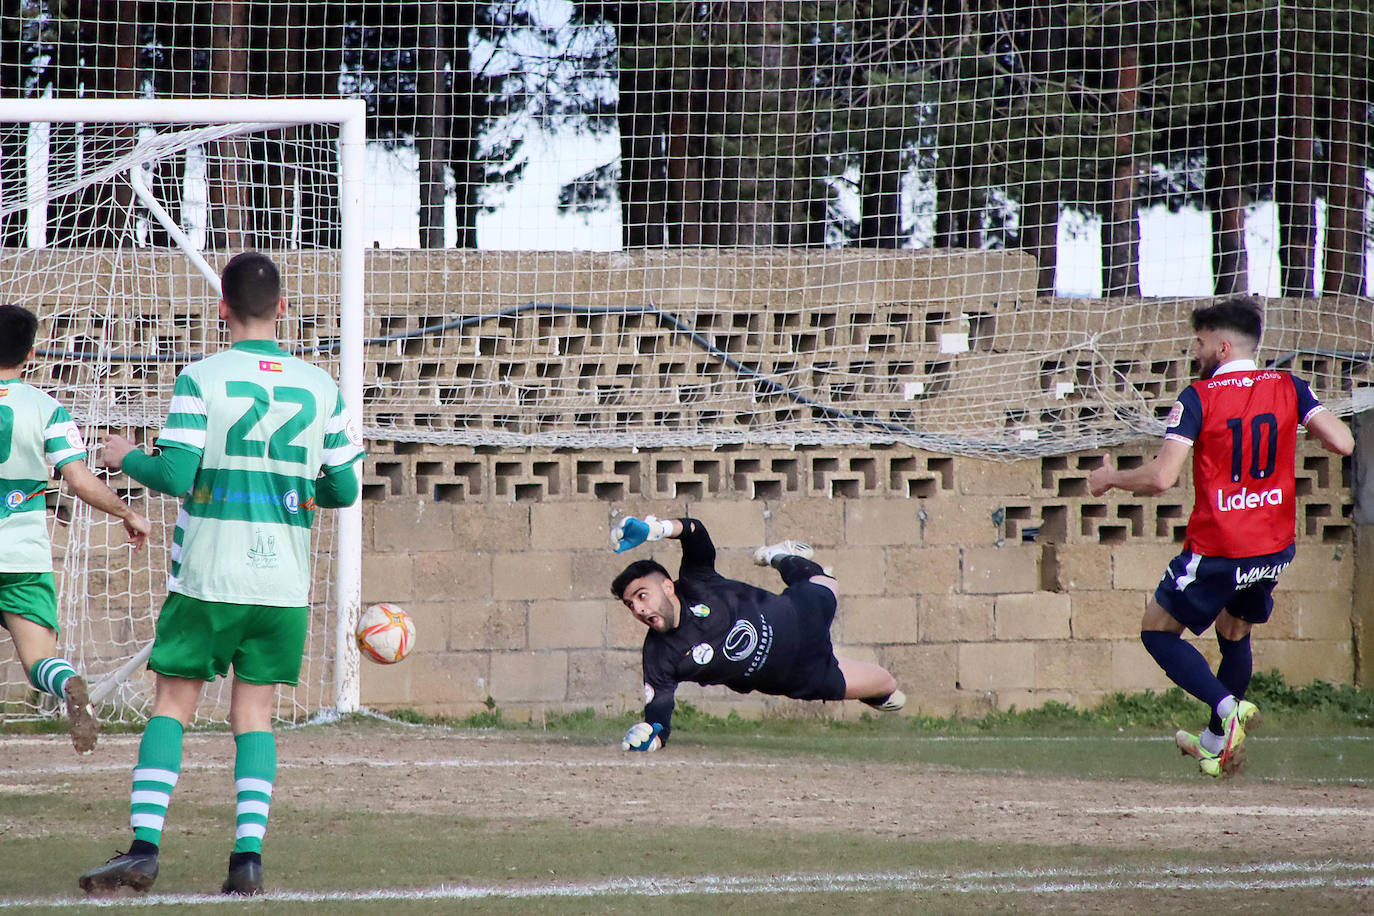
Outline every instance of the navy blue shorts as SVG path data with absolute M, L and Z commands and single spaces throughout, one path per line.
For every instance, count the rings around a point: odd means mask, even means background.
M 789 586 L 782 594 L 796 607 L 800 640 L 798 655 L 783 695 L 800 700 L 842 700 L 845 694 L 846 684 L 833 650 L 830 629 L 837 607 L 836 595 L 827 587 L 806 581 Z
M 1279 575 L 1291 562 L 1295 554 L 1295 546 L 1291 545 L 1284 550 L 1274 554 L 1245 558 L 1206 557 L 1186 551 L 1172 559 L 1154 595 L 1157 603 L 1194 634 L 1200 634 L 1213 624 L 1223 609 L 1240 620 L 1259 625 L 1269 620 L 1273 607 L 1272 594 Z

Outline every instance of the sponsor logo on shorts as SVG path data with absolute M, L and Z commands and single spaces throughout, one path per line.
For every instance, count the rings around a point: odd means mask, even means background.
M 276 372 L 278 373 L 283 371 L 283 367 L 280 362 L 268 360 L 259 360 L 258 371 L 269 372 Z
M 1248 569 L 1236 568 L 1235 573 L 1235 583 L 1238 587 L 1266 580 L 1276 580 L 1279 576 L 1290 564 L 1286 562 L 1278 564 L 1259 566 Z
M 1278 487 L 1262 491 L 1250 491 L 1243 486 L 1239 492 L 1227 494 L 1220 489 L 1216 491 L 1216 503 L 1218 511 L 1224 512 L 1251 509 L 1267 506 L 1277 506 L 1283 504 L 1283 490 Z
M 700 618 L 708 617 L 712 610 L 707 605 L 698 603 L 689 607 L 689 612 L 694 616 Z
M 16 509 L 24 503 L 29 495 L 21 490 L 14 490 L 7 494 L 5 500 L 6 506 L 11 510 Z
M 694 662 L 700 666 L 704 666 L 710 663 L 714 657 L 714 649 L 709 643 L 699 643 L 691 649 L 691 656 Z

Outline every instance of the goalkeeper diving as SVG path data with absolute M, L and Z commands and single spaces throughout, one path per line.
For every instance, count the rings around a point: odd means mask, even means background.
M 675 692 L 679 683 L 720 684 L 740 693 L 756 692 L 805 700 L 857 699 L 882 712 L 902 709 L 906 701 L 892 674 L 876 663 L 836 657 L 829 632 L 837 607 L 837 581 L 813 560 L 810 545 L 790 540 L 757 549 L 754 563 L 776 569 L 787 587 L 779 594 L 722 576 L 715 568 L 716 550 L 703 524 L 694 518 L 660 519 L 650 516 L 623 518 L 612 530 L 611 543 L 617 554 L 662 537 L 681 541 L 682 561 L 676 580 L 655 559 L 631 562 L 612 582 L 611 591 L 648 630 L 643 647 L 644 719 L 629 729 L 621 745 L 626 751 L 655 751 L 669 739 Z

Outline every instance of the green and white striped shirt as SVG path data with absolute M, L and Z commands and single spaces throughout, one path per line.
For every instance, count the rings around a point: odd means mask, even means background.
M 360 430 L 349 418 L 339 388 L 325 371 L 287 353 L 268 340 L 240 341 L 233 348 L 188 366 L 177 377 L 167 420 L 157 442 L 159 447 L 187 449 L 201 459 L 189 492 L 184 494 L 173 542 L 167 590 L 205 601 L 288 607 L 308 605 L 311 580 L 310 531 L 313 523 L 316 479 L 322 470 L 347 469 L 362 457 Z
M 45 492 L 51 468 L 56 469 L 73 460 L 85 460 L 86 453 L 80 430 L 67 412 L 55 398 L 18 379 L 0 380 L 0 500 L 0 572 L 52 572 L 53 564 L 47 526 Z

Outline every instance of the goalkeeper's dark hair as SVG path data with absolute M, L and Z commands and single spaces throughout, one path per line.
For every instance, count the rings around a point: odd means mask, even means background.
M 242 320 L 258 320 L 270 317 L 275 313 L 281 297 L 281 284 L 278 268 L 267 255 L 254 251 L 239 253 L 229 261 L 221 274 L 221 296 L 235 316 Z
M 0 305 L 0 367 L 15 368 L 24 364 L 35 342 L 38 325 L 36 314 L 21 306 L 10 304 Z
M 1245 337 L 1257 348 L 1261 337 L 1263 324 L 1263 306 L 1257 298 L 1250 296 L 1233 296 L 1209 306 L 1198 308 L 1192 312 L 1191 321 L 1194 330 L 1230 331 Z
M 650 559 L 644 559 L 633 562 L 622 571 L 611 583 L 611 591 L 616 600 L 623 600 L 625 590 L 631 582 L 641 577 L 655 573 L 661 574 L 664 578 L 671 578 L 666 569 L 657 561 Z

